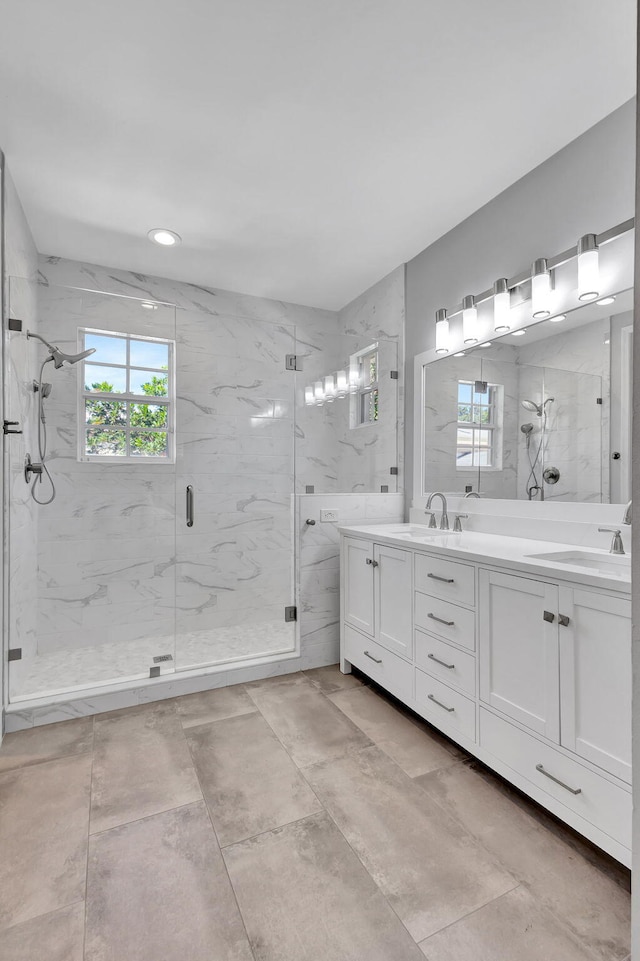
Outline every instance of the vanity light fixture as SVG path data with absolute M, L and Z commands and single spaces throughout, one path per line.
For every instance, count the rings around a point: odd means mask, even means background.
M 615 302 L 615 296 L 608 296 L 603 298 L 596 301 L 597 305 L 602 306 L 607 306 Z
M 578 280 L 578 298 L 582 303 L 598 299 L 600 286 L 599 265 L 599 255 L 596 235 L 592 233 L 585 235 L 579 239 L 577 246 Z
M 182 239 L 179 234 L 166 228 L 154 228 L 146 234 L 151 241 L 159 245 L 169 247 L 179 245 Z
M 348 392 L 348 376 L 346 370 L 339 370 L 334 373 L 335 382 L 336 396 L 339 398 L 344 398 Z
M 566 319 L 566 315 L 564 314 L 559 314 L 557 315 L 549 318 L 549 322 L 556 323 L 564 321 Z
M 449 352 L 449 322 L 447 318 L 447 313 L 446 309 L 442 308 L 436 311 L 436 321 L 435 325 L 436 339 L 435 349 L 437 354 L 441 355 Z
M 333 403 L 336 395 L 335 380 L 334 375 L 328 375 L 324 377 L 324 395 L 326 403 Z
M 464 343 L 469 345 L 476 344 L 478 340 L 477 333 L 477 309 L 474 295 L 468 295 L 462 298 L 463 332 L 463 337 Z
M 310 406 L 315 404 L 314 388 L 311 384 L 305 387 L 305 405 Z
M 493 287 L 494 317 L 494 328 L 495 332 L 505 332 L 510 330 L 510 293 L 507 278 L 501 278 L 494 282 Z
M 348 381 L 348 391 L 352 394 L 357 393 L 358 389 L 359 389 L 360 379 L 359 367 L 356 361 L 352 361 L 349 368 Z
M 324 390 L 322 381 L 315 382 L 313 387 L 314 393 L 315 402 L 317 406 L 322 406 L 324 402 Z
M 546 258 L 540 258 L 533 262 L 531 279 L 532 287 L 532 315 L 534 319 L 545 319 L 550 316 L 551 277 Z

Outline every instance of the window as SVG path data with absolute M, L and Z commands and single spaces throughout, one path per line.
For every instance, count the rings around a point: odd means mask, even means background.
M 357 427 L 372 424 L 378 421 L 379 417 L 378 360 L 378 345 L 375 344 L 351 356 L 350 361 L 350 383 L 357 383 L 357 388 L 353 395 L 352 408 L 351 427 Z
M 173 363 L 175 342 L 132 335 L 93 330 L 80 330 L 81 350 L 95 349 L 95 353 L 82 362 L 79 374 L 79 461 L 97 460 L 119 462 L 158 462 L 171 463 L 175 460 L 173 427 L 175 393 Z
M 480 381 L 473 382 L 459 381 L 458 386 L 457 410 L 456 469 L 461 470 L 476 469 L 495 470 L 502 468 L 502 386 L 484 383 Z

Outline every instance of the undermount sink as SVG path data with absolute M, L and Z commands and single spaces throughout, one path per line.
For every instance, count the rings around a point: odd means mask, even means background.
M 442 530 L 438 528 L 430 528 L 426 525 L 400 525 L 394 528 L 387 528 L 387 533 L 416 538 L 422 538 L 450 534 L 452 531 Z
M 544 560 L 555 563 L 569 565 L 599 571 L 614 576 L 623 577 L 629 574 L 631 563 L 630 554 L 622 555 L 577 550 L 573 551 L 561 551 L 527 555 L 532 559 Z

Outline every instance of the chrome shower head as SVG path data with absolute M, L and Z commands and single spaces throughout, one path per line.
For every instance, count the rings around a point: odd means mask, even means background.
M 54 366 L 57 370 L 65 363 L 72 365 L 89 356 L 95 352 L 95 347 L 76 354 L 68 354 L 62 351 L 57 347 L 52 345 L 38 334 L 27 331 L 26 335 L 28 339 L 33 338 L 40 340 L 48 349 L 50 353 L 49 360 L 54 361 Z
M 540 417 L 542 413 L 542 406 L 530 400 L 526 399 L 521 402 L 521 406 L 527 411 L 536 413 Z
M 534 429 L 534 425 L 531 423 L 526 423 L 521 425 L 520 429 L 523 434 L 529 435 Z

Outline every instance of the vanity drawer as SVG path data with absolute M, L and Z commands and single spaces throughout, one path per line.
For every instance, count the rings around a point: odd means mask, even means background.
M 437 726 L 445 730 L 455 731 L 475 742 L 476 724 L 476 706 L 475 702 L 417 668 L 415 674 L 415 683 L 416 689 L 415 700 L 419 712 L 426 716 Z
M 413 690 L 413 666 L 402 658 L 392 653 L 372 640 L 363 636 L 345 623 L 344 628 L 343 654 L 346 659 L 365 673 L 373 680 L 405 702 L 412 700 Z
M 537 787 L 625 846 L 631 848 L 631 824 L 632 798 L 630 792 L 586 768 L 577 762 L 486 710 L 480 709 L 480 740 L 481 746 Z M 564 783 L 566 787 L 559 785 L 547 775 L 551 775 Z M 575 794 L 571 791 L 580 789 L 580 793 Z M 537 767 L 542 766 L 546 775 Z
M 440 639 L 415 630 L 415 641 L 414 645 L 416 665 L 424 671 L 448 684 L 458 688 L 471 696 L 475 696 L 476 690 L 476 664 L 475 657 L 460 650 Z
M 443 558 L 422 554 L 415 554 L 415 589 L 436 597 L 471 606 L 475 605 L 475 568 L 470 565 L 450 561 Z
M 475 613 L 439 598 L 416 592 L 414 596 L 415 625 L 427 631 L 470 650 L 475 650 Z

